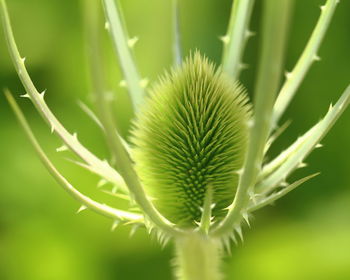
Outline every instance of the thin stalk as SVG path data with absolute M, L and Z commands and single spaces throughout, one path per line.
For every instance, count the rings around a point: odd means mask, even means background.
M 75 135 L 68 132 L 62 124 L 58 120 L 46 104 L 44 98 L 44 93 L 46 92 L 39 93 L 29 75 L 24 63 L 25 59 L 21 57 L 15 41 L 6 5 L 5 0 L 1 0 L 0 5 L 0 12 L 3 24 L 7 44 L 14 65 L 18 75 L 27 93 L 22 97 L 28 97 L 33 103 L 38 112 L 50 127 L 52 132 L 56 133 L 60 137 L 67 147 L 88 164 L 89 167 L 97 174 L 121 188 L 122 191 L 127 191 L 123 178 L 106 162 L 99 159 L 81 144 Z
M 105 129 L 102 124 L 98 117 L 95 114 L 91 108 L 90 108 L 84 103 L 80 101 L 78 101 L 78 105 L 87 116 L 100 128 L 103 133 L 105 133 Z M 129 143 L 123 138 L 121 139 L 125 148 L 129 153 L 131 149 Z
M 103 125 L 107 141 L 113 156 L 115 157 L 115 166 L 124 179 L 129 190 L 131 196 L 135 201 L 146 216 L 160 229 L 166 233 L 171 235 L 175 235 L 179 233 L 170 222 L 165 219 L 157 210 L 148 198 L 145 192 L 133 167 L 133 164 L 127 151 L 124 146 L 115 126 L 113 114 L 109 103 L 105 95 L 106 91 L 104 87 L 102 62 L 99 56 L 100 52 L 99 38 L 98 29 L 96 28 L 98 20 L 96 9 L 91 9 L 89 12 L 96 15 L 90 17 L 91 21 L 87 21 L 90 47 L 90 58 L 91 78 L 93 90 L 96 97 L 97 105 L 102 125 Z
M 223 278 L 220 272 L 221 260 L 222 256 L 221 251 L 221 246 L 219 242 L 199 233 L 189 233 L 186 237 L 176 239 L 176 257 L 175 261 L 176 269 L 176 275 L 178 280 L 219 280 Z
M 282 182 L 296 169 L 302 165 L 303 167 L 303 162 L 307 156 L 311 153 L 320 142 L 327 134 L 328 132 L 334 125 L 338 119 L 349 105 L 350 103 L 350 84 L 334 106 L 330 106 L 329 110 L 325 117 L 310 129 L 302 136 L 293 143 L 286 151 L 282 153 L 265 168 L 268 168 L 274 170 L 272 173 L 257 184 L 256 189 L 259 193 L 265 193 L 270 191 L 277 187 Z
M 272 124 L 272 129 L 276 127 L 280 119 L 287 108 L 304 78 L 307 72 L 311 66 L 314 62 L 320 60 L 320 59 L 317 53 L 320 46 L 330 23 L 335 10 L 337 4 L 340 0 L 328 0 L 324 6 L 321 6 L 321 14 L 318 21 L 306 46 L 303 52 L 295 66 L 292 71 L 286 74 L 286 80 L 279 94 L 274 106 Z
M 271 204 L 277 200 L 284 196 L 304 183 L 309 180 L 319 175 L 321 173 L 315 173 L 299 180 L 285 187 L 279 191 L 268 196 L 262 199 L 256 203 L 252 203 L 252 205 L 247 208 L 247 212 L 250 213 L 258 210 L 266 206 Z
M 128 36 L 122 15 L 120 7 L 119 0 L 117 0 L 117 4 L 115 4 L 115 0 L 103 0 L 107 22 L 107 26 L 110 32 L 114 45 L 116 52 L 118 56 L 121 67 L 127 86 L 129 90 L 131 100 L 135 112 L 137 112 L 142 102 L 144 95 L 144 90 L 141 84 L 141 79 L 134 60 L 131 49 L 132 45 L 129 44 L 130 40 Z
M 172 3 L 172 17 L 173 25 L 172 23 L 173 31 L 173 60 L 174 60 L 173 64 L 176 66 L 180 65 L 182 61 L 182 56 L 181 39 L 180 24 L 179 5 L 179 1 L 177 0 L 173 0 Z
M 231 76 L 236 81 L 239 77 L 240 72 L 243 68 L 242 58 L 244 49 L 247 41 L 249 37 L 253 35 L 253 33 L 249 31 L 248 27 L 254 4 L 254 0 L 235 0 L 233 2 L 231 14 L 228 28 L 226 36 L 222 38 L 224 43 L 223 48 L 222 64 L 223 70 Z
M 206 193 L 202 210 L 202 214 L 200 223 L 199 224 L 200 229 L 206 234 L 210 233 L 209 232 L 213 217 L 212 216 L 212 212 L 213 206 L 215 206 L 212 201 L 213 197 L 213 190 L 212 185 L 209 184 L 207 189 Z
M 13 97 L 10 92 L 6 89 L 5 94 L 8 101 L 18 120 L 39 157 L 42 162 L 56 181 L 60 184 L 63 189 L 68 192 L 71 196 L 85 207 L 97 213 L 116 220 L 126 220 L 130 222 L 142 222 L 143 220 L 142 215 L 113 208 L 104 204 L 99 203 L 95 201 L 84 195 L 77 190 L 62 176 L 49 159 L 44 152 L 41 147 L 33 133 L 21 110 Z
M 212 233 L 215 237 L 224 234 L 229 234 L 232 230 L 237 221 L 241 219 L 242 212 L 249 202 L 253 187 L 261 168 L 264 153 L 264 149 L 269 135 L 272 110 L 280 80 L 282 67 L 283 57 L 286 41 L 289 19 L 292 7 L 293 0 L 283 0 L 279 1 L 271 0 L 265 0 L 263 8 L 262 39 L 262 49 L 259 66 L 257 84 L 255 89 L 254 110 L 253 122 L 251 127 L 250 138 L 247 154 L 239 184 L 233 203 L 229 208 L 228 214 L 225 218 Z

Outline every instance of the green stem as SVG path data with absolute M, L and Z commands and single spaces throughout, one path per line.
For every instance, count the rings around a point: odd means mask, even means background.
M 275 0 L 265 0 L 263 5 L 262 36 L 262 43 L 257 82 L 255 90 L 254 109 L 254 116 L 251 125 L 250 139 L 247 154 L 234 201 L 230 207 L 227 215 L 223 221 L 212 232 L 212 236 L 220 236 L 230 234 L 232 230 L 238 223 L 248 204 L 250 199 L 254 199 L 253 195 L 253 187 L 260 171 L 263 160 L 265 146 L 269 136 L 272 111 L 279 84 L 283 62 L 284 53 L 286 42 L 289 21 L 293 0 L 273 1 Z
M 175 261 L 177 271 L 176 272 L 178 280 L 218 280 L 222 279 L 220 271 L 221 257 L 221 249 L 220 242 L 205 235 L 198 233 L 189 233 L 186 237 L 178 238 L 176 240 L 176 253 L 177 253 Z
M 120 64 L 130 95 L 134 111 L 137 112 L 140 104 L 141 104 L 144 96 L 144 89 L 141 84 L 141 78 L 136 65 L 132 52 L 132 45 L 129 44 L 130 40 L 127 33 L 120 6 L 119 1 L 109 0 L 103 0 L 107 22 L 107 26 L 110 32 L 111 36 L 113 40 L 114 46 L 119 59 Z
M 223 37 L 224 48 L 223 49 L 222 66 L 223 70 L 231 76 L 233 80 L 237 80 L 241 71 L 243 68 L 242 57 L 246 43 L 249 38 L 253 33 L 248 30 L 248 27 L 254 4 L 254 0 L 235 0 L 233 3 L 227 35 Z
M 62 140 L 68 148 L 72 151 L 86 163 L 86 167 L 93 172 L 99 175 L 108 181 L 120 187 L 120 189 L 127 191 L 124 180 L 117 171 L 104 161 L 98 158 L 80 143 L 78 139 L 75 135 L 68 132 L 55 116 L 45 102 L 44 97 L 44 92 L 40 93 L 38 91 L 30 77 L 24 63 L 24 58 L 21 57 L 17 45 L 15 41 L 5 0 L 0 0 L 0 13 L 3 25 L 5 37 L 14 66 L 21 81 L 27 93 L 21 96 L 30 98 L 38 112 L 51 128 L 51 131 L 57 134 Z
M 173 10 L 173 54 L 174 66 L 177 66 L 181 64 L 182 60 L 182 56 L 181 39 L 180 25 L 179 12 L 179 5 L 178 0 L 173 0 L 172 8 Z
M 143 188 L 133 167 L 132 161 L 122 142 L 122 140 L 118 133 L 114 122 L 113 113 L 110 105 L 105 95 L 103 76 L 103 66 L 98 54 L 100 53 L 99 38 L 98 30 L 96 29 L 95 25 L 89 27 L 91 50 L 90 58 L 92 79 L 92 85 L 96 98 L 97 105 L 102 124 L 104 128 L 107 141 L 113 156 L 115 157 L 115 166 L 124 179 L 131 196 L 140 207 L 146 216 L 162 231 L 172 236 L 178 233 L 171 223 L 160 214 L 148 198 Z M 91 20 L 98 21 L 98 14 L 92 12 Z M 106 4 L 110 2 L 106 0 Z
M 128 212 L 110 207 L 104 204 L 99 203 L 93 200 L 81 193 L 76 189 L 63 177 L 50 160 L 46 155 L 33 133 L 30 127 L 21 110 L 13 97 L 9 91 L 5 89 L 5 95 L 11 107 L 23 129 L 42 162 L 47 169 L 54 178 L 61 186 L 64 190 L 68 192 L 71 196 L 79 202 L 85 207 L 88 208 L 97 213 L 116 220 L 117 221 L 122 220 L 126 220 L 130 222 L 142 222 L 143 218 L 141 215 L 134 213 Z
M 324 6 L 321 6 L 321 14 L 316 26 L 303 52 L 294 68 L 291 72 L 286 74 L 286 80 L 279 94 L 274 106 L 273 112 L 272 125 L 272 129 L 276 127 L 280 119 L 290 103 L 308 71 L 312 64 L 320 59 L 317 54 L 319 48 L 327 30 L 330 23 L 336 7 L 339 1 L 337 0 L 328 0 Z

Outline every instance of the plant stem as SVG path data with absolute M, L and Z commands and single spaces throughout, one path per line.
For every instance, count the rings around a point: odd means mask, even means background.
M 233 2 L 230 20 L 227 33 L 223 40 L 224 46 L 223 50 L 222 65 L 223 70 L 231 76 L 235 80 L 239 79 L 239 75 L 243 65 L 242 61 L 242 57 L 246 43 L 249 37 L 254 34 L 247 29 L 249 24 L 253 6 L 254 4 L 254 0 L 236 0 Z
M 177 267 L 176 275 L 178 280 L 218 280 L 222 279 L 220 271 L 221 255 L 221 248 L 219 240 L 213 239 L 205 235 L 198 233 L 190 233 L 184 237 L 178 238 L 176 240 L 176 256 L 175 263 Z
M 141 104 L 144 96 L 144 90 L 140 83 L 141 83 L 141 78 L 136 65 L 132 52 L 132 45 L 129 44 L 130 40 L 128 36 L 120 6 L 119 1 L 109 0 L 103 0 L 107 22 L 107 26 L 110 32 L 120 64 L 130 95 L 134 111 L 137 112 L 140 104 Z
M 13 97 L 9 91 L 5 89 L 5 95 L 9 103 L 19 122 L 43 164 L 54 178 L 62 187 L 66 191 L 75 199 L 79 202 L 85 207 L 90 209 L 95 212 L 118 221 L 121 220 L 126 220 L 132 222 L 140 222 L 144 219 L 141 215 L 134 213 L 128 212 L 110 207 L 104 204 L 99 203 L 93 200 L 81 193 L 76 189 L 63 177 L 50 160 L 45 153 L 41 147 L 38 141 L 34 135 L 30 127 L 21 110 Z
M 261 54 L 258 71 L 258 76 L 255 90 L 254 107 L 254 117 L 251 125 L 250 139 L 246 158 L 233 204 L 229 208 L 229 212 L 223 221 L 213 230 L 212 235 L 217 237 L 231 233 L 233 228 L 237 225 L 250 199 L 254 199 L 252 189 L 260 172 L 264 154 L 264 149 L 270 133 L 270 123 L 272 111 L 280 80 L 287 34 L 290 13 L 292 8 L 293 0 L 273 1 L 275 0 L 265 0 L 263 8 L 262 33 L 262 39 Z
M 102 124 L 105 130 L 106 139 L 112 154 L 115 158 L 115 166 L 125 180 L 131 196 L 140 207 L 144 213 L 159 229 L 168 234 L 173 235 L 178 233 L 176 229 L 172 227 L 172 224 L 163 217 L 157 210 L 147 196 L 142 186 L 134 169 L 130 156 L 124 146 L 116 128 L 111 107 L 105 95 L 103 76 L 103 68 L 101 60 L 99 56 L 100 51 L 98 30 L 96 28 L 96 24 L 95 24 L 89 28 L 90 33 L 91 55 L 90 53 L 92 74 L 92 85 L 96 98 L 96 102 Z M 92 18 L 97 24 L 98 20 L 98 14 L 95 13 L 95 18 Z M 105 1 L 107 6 L 114 1 Z M 106 9 L 112 7 L 106 6 Z
M 68 132 L 55 116 L 45 102 L 44 97 L 44 92 L 39 93 L 28 73 L 24 63 L 25 59 L 21 57 L 17 45 L 15 41 L 5 0 L 0 0 L 0 13 L 3 25 L 5 37 L 12 60 L 13 64 L 22 83 L 27 93 L 21 97 L 28 97 L 33 103 L 38 112 L 51 128 L 51 131 L 57 134 L 62 140 L 68 148 L 72 151 L 86 163 L 88 169 L 104 178 L 108 181 L 120 187 L 120 189 L 127 191 L 124 181 L 120 174 L 108 164 L 98 158 L 80 143 L 76 136 Z
M 327 30 L 330 23 L 336 7 L 338 0 L 328 0 L 324 6 L 321 6 L 321 15 L 313 32 L 303 52 L 294 68 L 291 72 L 286 74 L 286 80 L 279 94 L 274 106 L 272 124 L 272 130 L 277 126 L 278 122 L 287 108 L 292 99 L 303 80 L 307 72 L 313 63 L 314 62 L 320 60 L 317 54 L 319 48 Z
M 181 64 L 182 60 L 181 36 L 180 28 L 179 9 L 179 5 L 178 0 L 173 0 L 172 6 L 173 18 L 173 45 L 173 54 L 174 66 L 177 66 Z

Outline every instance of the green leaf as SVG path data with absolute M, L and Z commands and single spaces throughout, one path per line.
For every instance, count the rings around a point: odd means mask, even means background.
M 128 192 L 123 179 L 117 171 L 103 161 L 99 159 L 81 144 L 75 135 L 68 132 L 51 111 L 45 102 L 44 97 L 45 92 L 39 93 L 29 75 L 24 63 L 25 59 L 21 57 L 16 44 L 13 33 L 5 1 L 1 0 L 0 5 L 0 12 L 3 24 L 5 36 L 10 54 L 18 75 L 27 93 L 23 97 L 28 97 L 33 103 L 38 112 L 51 128 L 51 131 L 56 133 L 63 141 L 69 149 L 70 149 L 96 171 L 96 173 L 110 182 L 120 187 L 124 192 Z
M 332 104 L 328 112 L 325 117 L 290 146 L 287 150 L 283 152 L 271 162 L 264 167 L 263 173 L 270 174 L 256 186 L 256 191 L 259 193 L 263 193 L 268 192 L 277 187 L 280 183 L 284 181 L 288 175 L 300 166 L 304 160 L 323 138 L 333 126 L 338 119 L 350 103 L 350 87 L 349 85 L 333 108 Z
M 273 193 L 264 198 L 259 200 L 255 203 L 251 202 L 251 205 L 247 208 L 247 212 L 249 213 L 257 210 L 262 208 L 267 205 L 271 204 L 280 198 L 284 196 L 305 182 L 311 179 L 320 174 L 321 173 L 315 173 L 299 180 L 289 185 L 284 187 L 279 191 L 275 193 Z
M 115 220 L 123 220 L 135 222 L 143 222 L 143 216 L 138 214 L 117 209 L 111 207 L 97 202 L 82 194 L 69 183 L 66 178 L 62 176 L 49 159 L 41 147 L 33 133 L 22 112 L 15 100 L 11 94 L 7 89 L 5 95 L 8 101 L 18 120 L 43 164 L 54 178 L 68 194 L 69 194 L 83 206 L 77 211 L 79 212 L 87 208 L 88 208 L 97 213 L 106 216 Z

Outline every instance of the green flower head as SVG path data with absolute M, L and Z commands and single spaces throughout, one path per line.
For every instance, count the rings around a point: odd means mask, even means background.
M 213 188 L 213 215 L 218 218 L 224 215 L 226 207 L 232 202 L 238 180 L 237 171 L 242 168 L 247 145 L 248 129 L 247 124 L 250 117 L 250 108 L 244 88 L 237 82 L 232 81 L 205 58 L 197 52 L 192 55 L 179 67 L 164 76 L 152 90 L 135 122 L 132 141 L 134 145 L 133 154 L 137 172 L 147 192 L 154 200 L 155 205 L 163 215 L 171 221 L 180 225 L 189 226 L 200 219 L 205 196 L 209 185 Z

